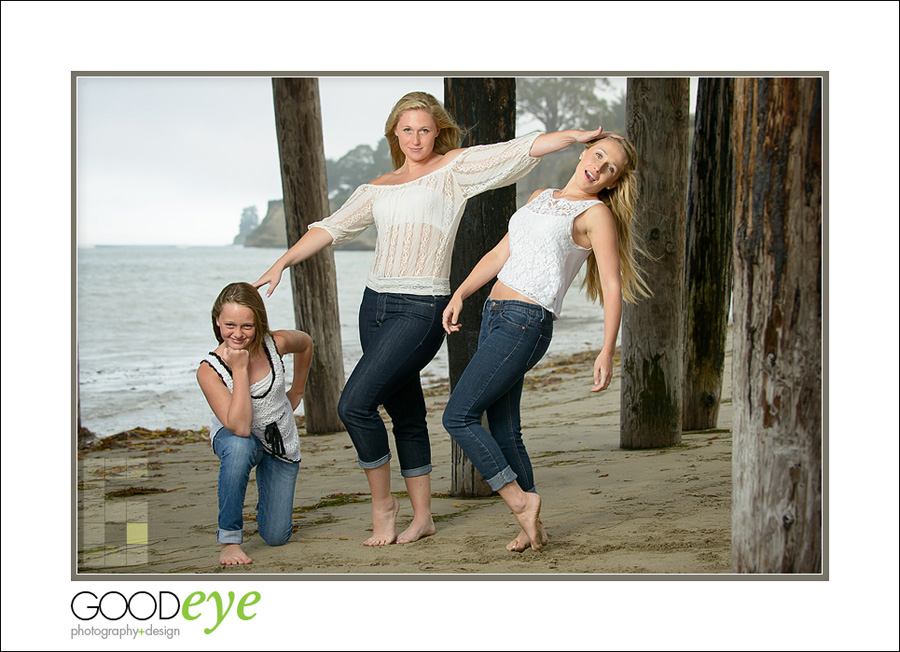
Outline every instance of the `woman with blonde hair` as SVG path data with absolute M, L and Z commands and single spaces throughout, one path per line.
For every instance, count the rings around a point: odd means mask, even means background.
M 540 189 L 510 219 L 508 233 L 494 249 L 486 254 L 456 291 L 443 313 L 443 326 L 448 334 L 460 330 L 458 319 L 465 299 L 496 276 L 497 280 L 484 307 L 478 349 L 454 389 L 443 416 L 443 424 L 493 490 L 498 492 L 513 512 L 522 530 L 506 547 L 511 551 L 538 550 L 548 542 L 540 518 L 541 498 L 535 491 L 532 467 L 521 436 L 520 405 L 524 376 L 546 353 L 552 334 L 554 320 L 559 316 L 566 291 L 582 265 L 588 261 L 585 283 L 590 300 L 598 300 L 604 306 L 604 340 L 593 366 L 593 392 L 604 390 L 610 382 L 623 298 L 630 301 L 649 293 L 635 263 L 631 224 L 634 212 L 636 151 L 628 141 L 612 134 L 603 134 L 587 143 L 571 178 L 562 190 Z M 487 413 L 490 433 L 481 424 L 481 415 Z
M 363 545 L 413 542 L 436 531 L 431 513 L 431 451 L 419 372 L 433 359 L 443 341 L 442 315 L 450 294 L 449 277 L 453 243 L 467 200 L 478 193 L 516 183 L 534 167 L 541 156 L 598 136 L 601 132 L 573 130 L 548 134 L 533 133 L 507 142 L 458 149 L 459 129 L 432 95 L 416 91 L 401 98 L 392 109 L 385 126 L 395 170 L 359 187 L 332 216 L 310 225 L 309 231 L 254 283 L 257 288 L 269 284 L 269 296 L 278 284 L 285 268 L 305 260 L 327 246 L 344 244 L 374 223 L 377 230 L 375 258 L 360 307 L 359 326 L 363 355 L 345 384 L 337 410 L 354 444 L 372 493 L 373 533 Z M 394 533 L 399 504 L 391 492 L 390 451 L 386 429 L 377 409 L 382 405 L 390 416 L 401 470 L 414 512 L 413 521 L 399 537 Z
M 400 137 L 395 131 L 402 114 L 407 111 L 424 110 L 429 112 L 439 133 L 434 140 L 434 152 L 438 154 L 445 154 L 457 148 L 462 138 L 461 130 L 437 99 L 429 93 L 421 92 L 413 92 L 407 94 L 396 103 L 386 121 L 384 135 L 388 143 L 394 169 L 397 170 L 404 166 L 406 156 L 400 145 Z

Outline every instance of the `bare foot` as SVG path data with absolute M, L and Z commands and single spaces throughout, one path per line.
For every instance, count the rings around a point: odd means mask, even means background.
M 384 506 L 376 504 L 374 499 L 372 504 L 373 522 L 373 535 L 362 543 L 363 545 L 370 546 L 379 546 L 388 545 L 394 542 L 396 538 L 395 529 L 396 518 L 400 507 L 399 503 L 393 495 L 390 495 L 390 502 L 386 501 Z
M 425 537 L 433 535 L 436 530 L 432 516 L 429 513 L 428 516 L 421 518 L 417 515 L 409 526 L 402 534 L 398 536 L 396 542 L 399 544 L 411 543 Z
M 227 565 L 242 565 L 252 563 L 252 559 L 245 554 L 239 544 L 223 544 L 220 554 L 220 564 Z
M 543 528 L 539 519 L 541 503 L 541 499 L 539 495 L 535 493 L 525 493 L 525 505 L 518 511 L 513 510 L 513 513 L 525 534 L 529 539 L 531 548 L 537 552 L 542 548 Z
M 531 540 L 523 529 L 517 537 L 506 546 L 507 551 L 522 552 L 530 546 Z M 543 546 L 548 544 L 549 539 L 542 525 L 542 523 L 539 519 L 538 524 L 538 528 L 541 535 L 541 545 Z

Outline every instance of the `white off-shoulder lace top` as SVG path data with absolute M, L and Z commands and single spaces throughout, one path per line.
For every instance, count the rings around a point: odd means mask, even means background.
M 333 215 L 309 226 L 326 230 L 332 236 L 334 247 L 347 242 L 374 223 L 378 232 L 374 262 L 367 279 L 367 286 L 377 292 L 441 296 L 450 294 L 449 274 L 454 241 L 467 199 L 482 192 L 515 183 L 534 168 L 540 159 L 530 155 L 531 145 L 540 134 L 536 132 L 506 142 L 468 147 L 447 165 L 410 182 L 394 185 L 361 185 Z
M 509 240 L 510 256 L 498 274 L 498 280 L 552 312 L 555 319 L 560 315 L 564 297 L 575 276 L 592 250 L 580 246 L 573 240 L 573 227 L 576 217 L 594 205 L 602 202 L 595 200 L 574 201 L 562 198 L 553 198 L 554 189 L 547 189 L 517 211 L 511 218 L 509 224 Z

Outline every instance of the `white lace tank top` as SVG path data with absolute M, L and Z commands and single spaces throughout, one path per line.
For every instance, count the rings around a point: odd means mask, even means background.
M 540 159 L 530 155 L 531 145 L 540 134 L 535 132 L 506 142 L 468 147 L 447 165 L 410 182 L 394 185 L 361 185 L 348 199 L 342 207 L 329 217 L 309 226 L 326 230 L 332 237 L 334 246 L 346 243 L 374 222 L 377 229 L 375 258 L 366 286 L 378 292 L 441 296 L 450 294 L 449 276 L 454 241 L 467 200 L 481 192 L 513 184 L 533 169 Z
M 272 336 L 268 333 L 264 338 L 264 347 L 270 366 L 270 372 L 266 377 L 250 386 L 250 390 L 253 413 L 251 432 L 261 443 L 266 452 L 286 462 L 297 463 L 301 460 L 300 443 L 292 406 L 286 394 L 285 381 L 285 368 Z M 233 392 L 233 382 L 231 370 L 218 355 L 211 351 L 203 361 L 207 363 L 215 370 L 229 390 Z M 213 413 L 210 435 L 212 441 L 223 425 Z
M 593 205 L 603 203 L 598 200 L 575 201 L 553 198 L 554 189 L 547 189 L 514 213 L 509 222 L 509 239 L 510 255 L 497 277 L 504 284 L 552 312 L 555 319 L 560 315 L 563 299 L 576 274 L 590 254 L 591 249 L 582 247 L 575 243 L 572 235 L 575 218 Z

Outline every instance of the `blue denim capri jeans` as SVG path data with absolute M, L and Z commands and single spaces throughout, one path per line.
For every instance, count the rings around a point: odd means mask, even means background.
M 494 301 L 488 298 L 483 312 L 478 349 L 453 390 L 443 416 L 443 424 L 494 492 L 515 480 L 524 491 L 533 491 L 535 487 L 532 466 L 521 436 L 520 406 L 525 374 L 545 355 L 552 337 L 553 323 L 552 313 L 539 305 L 513 300 Z M 486 413 L 490 432 L 481 425 L 481 415 Z
M 222 544 L 240 544 L 243 539 L 243 507 L 251 469 L 256 466 L 256 480 L 258 492 L 257 515 L 258 532 L 268 545 L 277 546 L 285 544 L 292 534 L 292 514 L 294 490 L 300 464 L 286 462 L 266 453 L 256 436 L 239 437 L 226 428 L 221 428 L 213 438 L 213 450 L 220 460 L 218 483 L 218 499 L 219 507 L 217 539 Z
M 389 462 L 391 455 L 386 428 L 378 411 L 382 404 L 392 420 L 396 449 L 403 478 L 421 476 L 431 472 L 431 448 L 427 430 L 425 402 L 420 380 L 420 372 L 435 356 L 443 341 L 442 313 L 448 302 L 448 297 L 382 293 L 366 288 L 359 311 L 359 330 L 363 355 L 348 379 L 339 402 L 338 411 L 356 449 L 360 466 L 365 469 L 374 469 Z

